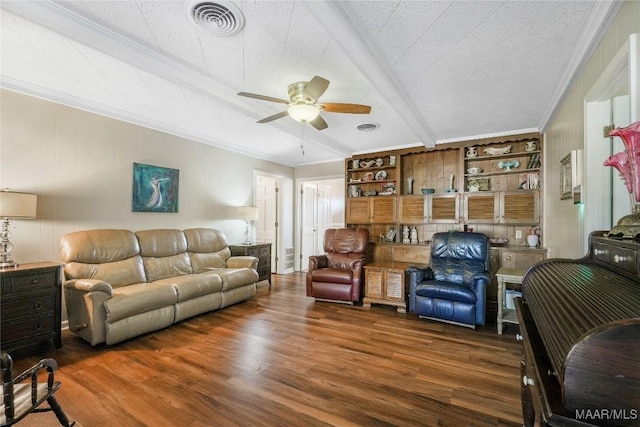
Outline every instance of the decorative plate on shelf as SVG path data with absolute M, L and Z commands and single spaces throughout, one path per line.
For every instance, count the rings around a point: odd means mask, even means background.
M 375 180 L 385 180 L 388 176 L 387 172 L 385 170 L 381 170 L 377 172 L 375 176 Z
M 374 175 L 373 172 L 368 172 L 364 174 L 363 179 L 365 181 L 372 181 L 374 179 Z
M 496 246 L 501 246 L 505 245 L 510 241 L 506 238 L 502 237 L 497 237 L 499 238 L 490 238 L 490 244 Z

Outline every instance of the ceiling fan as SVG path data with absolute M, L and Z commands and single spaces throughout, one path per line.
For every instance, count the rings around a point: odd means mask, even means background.
M 318 104 L 317 100 L 327 89 L 330 82 L 322 77 L 315 76 L 308 82 L 299 82 L 293 83 L 288 86 L 289 101 L 273 97 L 245 92 L 239 92 L 238 95 L 288 105 L 288 109 L 258 121 L 257 123 L 266 123 L 289 115 L 294 119 L 302 123 L 309 122 L 312 126 L 318 130 L 326 129 L 328 126 L 325 120 L 319 115 L 321 111 L 339 113 L 362 114 L 369 114 L 371 110 L 370 106 L 346 103 L 326 103 Z

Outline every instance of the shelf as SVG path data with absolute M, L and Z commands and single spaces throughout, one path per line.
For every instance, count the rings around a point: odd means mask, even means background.
M 465 178 L 473 179 L 479 177 L 483 177 L 499 175 L 504 175 L 524 173 L 540 172 L 540 168 L 533 168 L 529 169 L 517 169 L 506 171 L 488 172 L 484 172 L 476 174 L 464 174 Z
M 521 152 L 515 153 L 511 153 L 499 155 L 491 155 L 472 157 L 465 157 L 464 160 L 468 162 L 471 161 L 483 160 L 502 159 L 506 158 L 519 157 L 535 154 L 537 153 L 540 154 L 541 152 L 539 149 L 534 151 Z
M 395 183 L 397 181 L 394 179 L 391 179 L 387 180 L 373 180 L 365 181 L 349 182 L 348 185 L 359 185 L 366 184 L 391 183 L 391 182 Z
M 361 172 L 376 171 L 383 170 L 396 169 L 397 166 L 373 166 L 371 167 L 362 167 L 355 169 L 351 168 L 346 170 L 348 171 L 347 172 L 353 173 L 354 172 Z

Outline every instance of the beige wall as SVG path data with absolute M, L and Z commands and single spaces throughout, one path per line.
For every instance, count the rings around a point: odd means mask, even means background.
M 124 122 L 9 91 L 3 90 L 0 94 L 0 187 L 38 194 L 38 219 L 13 221 L 14 261 L 22 263 L 44 260 L 60 261 L 58 243 L 61 235 L 77 230 L 95 228 L 124 228 L 134 230 L 157 228 L 215 227 L 224 231 L 231 243 L 244 240 L 244 221 L 224 219 L 225 206 L 248 205 L 254 203 L 253 187 L 254 169 L 282 176 L 292 192 L 294 169 Z M 179 213 L 135 213 L 131 211 L 132 169 L 134 162 L 150 164 L 179 169 L 180 177 Z M 285 206 L 289 218 L 293 217 L 293 202 Z
M 545 137 L 545 150 L 544 211 L 543 244 L 550 249 L 550 256 L 557 257 L 578 258 L 584 254 L 585 241 L 589 232 L 594 230 L 583 231 L 583 220 L 582 209 L 589 209 L 588 205 L 581 207 L 574 206 L 571 200 L 560 200 L 560 160 L 572 150 L 584 148 L 584 98 L 617 52 L 631 35 L 640 31 L 640 1 L 627 1 L 624 5 L 592 57 L 587 63 L 584 71 L 577 80 L 567 97 L 544 131 Z

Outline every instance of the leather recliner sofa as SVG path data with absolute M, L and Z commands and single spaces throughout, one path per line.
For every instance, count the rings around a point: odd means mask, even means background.
M 105 342 L 110 345 L 133 337 L 169 326 L 174 323 L 205 312 L 216 310 L 253 297 L 256 291 L 258 258 L 248 256 L 232 257 L 224 234 L 217 229 L 196 228 L 184 230 L 162 229 L 133 232 L 128 230 L 108 229 L 78 231 L 61 237 L 61 253 L 64 263 L 64 292 L 70 330 L 93 345 Z
M 474 328 L 485 324 L 486 296 L 486 288 L 490 280 L 489 271 L 489 239 L 483 233 L 454 232 L 434 233 L 432 240 L 430 266 L 426 268 L 411 267 L 405 270 L 409 288 L 409 311 L 426 318 L 458 324 Z

